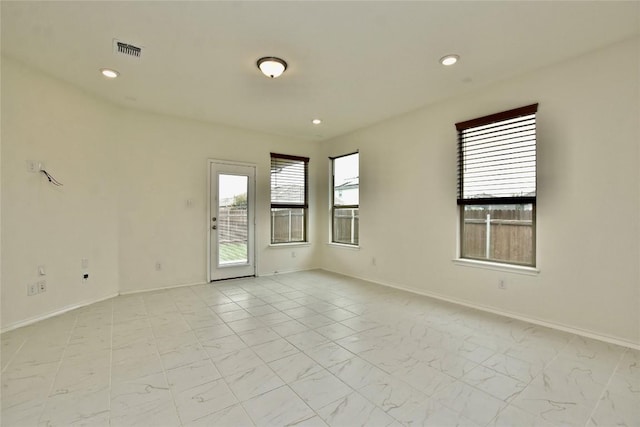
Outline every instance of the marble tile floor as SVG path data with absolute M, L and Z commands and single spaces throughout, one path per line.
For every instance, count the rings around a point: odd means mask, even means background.
M 447 426 L 640 426 L 640 351 L 633 350 L 423 297 L 323 271 L 313 271 L 246 279 L 121 296 L 6 333 L 1 336 L 2 385 L 0 422 L 2 426 Z

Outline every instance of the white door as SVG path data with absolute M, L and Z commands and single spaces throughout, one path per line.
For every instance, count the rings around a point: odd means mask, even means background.
M 255 251 L 254 247 L 255 221 L 254 197 L 255 179 L 255 166 L 214 161 L 210 161 L 210 211 L 209 222 L 210 242 L 209 249 L 210 281 L 255 275 Z

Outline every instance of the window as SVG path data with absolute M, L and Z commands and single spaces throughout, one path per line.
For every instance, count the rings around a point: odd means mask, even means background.
M 359 245 L 359 152 L 338 157 L 331 158 L 332 164 L 332 242 L 337 243 L 353 245 Z
M 457 201 L 460 211 L 460 257 L 465 258 L 529 266 L 535 266 L 536 171 L 536 114 L 538 104 L 524 107 L 455 124 L 458 131 L 458 190 Z
M 308 168 L 309 158 L 271 153 L 271 244 L 305 242 L 307 238 L 308 185 Z

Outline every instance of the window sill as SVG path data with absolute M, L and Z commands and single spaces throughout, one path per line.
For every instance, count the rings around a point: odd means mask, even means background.
M 453 263 L 460 266 L 492 270 L 497 271 L 513 273 L 533 276 L 537 276 L 540 272 L 539 268 L 504 264 L 500 263 L 467 259 L 462 259 L 458 258 L 453 260 Z
M 281 248 L 300 247 L 311 246 L 311 242 L 293 242 L 289 243 L 271 243 L 267 246 L 269 247 L 274 248 Z
M 343 244 L 339 243 L 329 242 L 326 244 L 329 246 L 340 248 L 355 250 L 359 250 L 361 246 L 357 245 Z

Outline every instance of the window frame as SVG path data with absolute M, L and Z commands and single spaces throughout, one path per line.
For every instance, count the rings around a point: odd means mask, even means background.
M 351 247 L 359 247 L 360 240 L 359 237 L 359 221 L 358 224 L 358 237 L 357 241 L 353 243 L 347 242 L 336 241 L 335 236 L 335 216 L 336 208 L 341 209 L 358 209 L 358 216 L 359 214 L 359 204 L 343 205 L 336 205 L 335 200 L 335 160 L 358 154 L 358 202 L 359 200 L 359 182 L 360 178 L 359 167 L 360 163 L 359 158 L 359 150 L 342 155 L 331 157 L 329 157 L 331 164 L 331 195 L 330 218 L 330 240 L 331 244 L 339 245 L 343 245 Z
M 458 160 L 457 171 L 458 177 L 457 181 L 458 229 L 458 259 L 491 264 L 518 267 L 537 268 L 537 150 L 538 146 L 537 119 L 538 103 L 533 104 L 469 120 L 461 122 L 455 124 L 457 132 L 457 150 Z M 533 114 L 536 121 L 534 145 L 535 149 L 535 191 L 533 195 L 468 198 L 464 197 L 464 172 L 465 153 L 463 145 L 463 132 L 477 127 L 499 123 Z M 487 257 L 483 258 L 465 255 L 464 241 L 465 237 L 465 206 L 489 206 L 491 205 L 513 205 L 520 206 L 531 205 L 532 209 L 531 220 L 531 263 L 526 263 L 510 260 L 499 260 Z
M 309 166 L 310 158 L 306 157 L 271 152 L 270 155 L 270 240 L 270 246 L 286 245 L 305 244 L 309 244 L 308 230 L 309 216 Z M 274 159 L 278 159 L 286 161 L 299 162 L 303 162 L 304 176 L 304 199 L 303 203 L 291 203 L 273 202 L 272 185 L 272 171 Z M 302 240 L 291 240 L 274 242 L 273 237 L 274 217 L 272 213 L 274 209 L 302 209 L 303 213 Z

